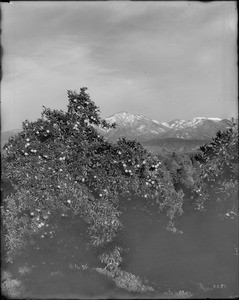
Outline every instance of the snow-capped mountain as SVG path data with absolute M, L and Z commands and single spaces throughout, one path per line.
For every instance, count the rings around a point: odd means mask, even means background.
M 110 129 L 106 130 L 100 129 L 100 132 L 110 140 L 112 141 L 117 139 L 120 137 L 124 137 L 136 139 L 141 140 L 139 141 L 150 139 L 163 133 L 166 133 L 170 128 L 168 124 L 163 122 L 161 123 L 157 121 L 148 118 L 142 115 L 136 114 L 131 114 L 127 112 L 121 112 L 105 119 L 109 124 L 116 123 L 116 129 Z
M 172 129 L 182 129 L 184 126 L 185 122 L 186 122 L 188 121 L 177 119 L 175 119 L 168 123 L 171 130 Z
M 116 129 L 100 130 L 100 132 L 110 140 L 112 141 L 116 140 L 120 137 L 124 136 L 131 139 L 136 139 L 140 141 L 145 141 L 149 140 L 153 138 L 167 138 L 188 139 L 207 140 L 213 138 L 216 134 L 216 132 L 226 130 L 227 127 L 231 125 L 231 121 L 224 119 L 216 118 L 196 117 L 190 120 L 184 120 L 176 119 L 168 123 L 156 121 L 139 114 L 131 114 L 127 112 L 121 112 L 105 119 L 111 124 L 116 122 Z
M 171 129 L 162 137 L 167 138 L 171 138 L 192 139 L 210 139 L 214 137 L 218 131 L 222 131 L 226 130 L 228 126 L 232 125 L 231 121 L 224 119 L 214 118 L 198 117 L 191 120 L 184 121 L 186 120 L 175 120 L 170 122 Z
M 206 120 L 210 120 L 215 122 L 219 122 L 223 120 L 219 118 L 211 118 L 201 117 L 197 117 L 190 120 L 182 120 L 176 119 L 168 123 L 170 124 L 171 129 L 181 129 L 189 127 L 197 127 L 203 124 Z
M 140 122 L 141 126 L 144 122 L 144 124 L 155 126 L 160 132 L 166 131 L 164 130 L 170 127 L 167 122 L 159 122 L 155 120 L 150 119 L 142 115 L 136 114 L 132 114 L 124 111 L 107 118 L 106 119 L 107 122 L 112 123 L 114 122 L 118 124 L 118 126 L 123 126 L 127 125 L 132 126 L 138 125 Z M 140 129 L 143 130 L 143 127 Z

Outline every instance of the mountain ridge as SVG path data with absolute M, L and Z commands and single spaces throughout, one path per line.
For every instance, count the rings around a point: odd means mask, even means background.
M 96 128 L 100 134 L 106 137 L 109 141 L 114 142 L 121 137 L 125 137 L 129 139 L 135 139 L 145 144 L 147 144 L 151 147 L 173 145 L 176 150 L 177 146 L 176 140 L 178 141 L 178 145 L 182 145 L 184 140 L 186 141 L 193 140 L 192 144 L 196 145 L 195 140 L 208 142 L 214 137 L 218 131 L 223 131 L 230 127 L 233 123 L 232 121 L 226 119 L 205 117 L 196 117 L 190 120 L 175 119 L 169 122 L 160 122 L 156 120 L 153 120 L 143 115 L 129 113 L 125 111 L 121 111 L 104 119 L 111 124 L 116 122 L 116 128 L 105 129 L 97 127 Z M 15 134 L 21 130 L 19 129 L 3 132 L 1 133 L 1 148 L 8 141 L 9 137 Z M 235 122 L 239 122 L 237 118 Z
M 169 122 L 160 122 L 138 114 L 133 114 L 123 111 L 106 118 L 106 121 L 111 124 L 116 122 L 116 128 L 107 130 L 99 129 L 100 133 L 102 134 L 111 141 L 115 141 L 120 137 L 134 138 L 140 141 L 144 141 L 156 138 L 172 138 L 189 139 L 208 140 L 214 137 L 217 131 L 221 131 L 225 130 L 232 125 L 232 122 L 228 120 L 215 117 L 198 117 L 188 120 L 175 119 Z

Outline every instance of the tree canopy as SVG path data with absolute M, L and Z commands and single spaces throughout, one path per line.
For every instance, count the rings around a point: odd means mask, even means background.
M 6 154 L 3 160 L 5 175 L 11 182 L 16 192 L 6 198 L 3 210 L 3 217 L 4 225 L 7 231 L 6 242 L 8 249 L 9 259 L 13 258 L 26 243 L 29 236 L 40 234 L 47 232 L 54 234 L 54 227 L 51 222 L 53 217 L 60 218 L 72 215 L 83 220 L 87 224 L 88 232 L 91 242 L 96 247 L 112 241 L 122 226 L 120 219 L 119 198 L 136 195 L 145 202 L 154 201 L 158 206 L 159 211 L 165 210 L 171 223 L 177 213 L 182 214 L 183 191 L 176 191 L 170 173 L 159 159 L 150 154 L 136 141 L 131 141 L 121 137 L 115 144 L 109 143 L 104 137 L 100 136 L 97 130 L 98 126 L 108 128 L 116 126 L 115 124 L 110 125 L 100 117 L 100 111 L 83 86 L 79 93 L 68 90 L 68 100 L 67 111 L 55 110 L 43 107 L 42 115 L 38 120 L 31 122 L 27 120 L 23 122 L 22 131 L 8 141 L 5 147 Z

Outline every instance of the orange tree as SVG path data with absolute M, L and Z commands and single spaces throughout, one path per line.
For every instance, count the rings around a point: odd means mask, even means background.
M 90 243 L 94 246 L 101 246 L 112 241 L 122 226 L 120 219 L 119 197 L 129 197 L 133 194 L 138 195 L 139 200 L 148 202 L 155 201 L 158 205 L 159 211 L 165 210 L 171 225 L 176 214 L 182 214 L 183 193 L 175 191 L 170 174 L 163 165 L 159 159 L 150 155 L 138 142 L 121 139 L 114 144 L 110 143 L 97 133 L 97 127 L 109 128 L 114 127 L 101 118 L 99 109 L 91 99 L 85 88 L 81 88 L 79 93 L 68 90 L 68 102 L 67 111 L 49 109 L 44 107 L 41 117 L 34 122 L 24 121 L 21 132 L 11 138 L 5 146 L 6 153 L 3 159 L 5 175 L 13 186 L 15 191 L 5 199 L 2 208 L 3 225 L 6 232 L 5 237 L 7 252 L 7 260 L 12 261 L 25 247 L 32 236 L 40 236 L 44 238 L 49 234 L 53 235 L 57 228 L 57 223 L 63 217 L 69 217 L 69 223 L 76 218 L 82 220 L 86 225 Z
M 164 158 L 164 162 L 173 179 L 175 190 L 182 189 L 185 194 L 187 199 L 184 202 L 184 211 L 187 205 L 191 208 L 192 204 L 197 211 L 207 211 L 223 218 L 232 218 L 237 215 L 238 205 L 237 201 L 238 191 L 238 134 L 236 124 L 235 124 L 225 132 L 218 132 L 212 142 L 201 146 L 197 154 L 192 154 L 189 156 L 185 154 L 173 154 Z
M 213 138 L 211 143 L 200 147 L 201 153 L 195 157 L 198 162 L 200 173 L 199 179 L 195 187 L 194 196 L 196 200 L 195 203 L 198 210 L 202 210 L 206 209 L 215 211 L 220 216 L 225 218 L 228 217 L 232 218 L 238 215 L 238 133 L 236 124 L 235 124 L 225 132 L 218 132 L 215 138 Z

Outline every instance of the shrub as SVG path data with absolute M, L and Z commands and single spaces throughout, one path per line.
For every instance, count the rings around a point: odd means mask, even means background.
M 125 289 L 129 291 L 130 292 L 137 292 L 142 293 L 155 291 L 154 290 L 153 288 L 149 286 L 144 284 L 140 278 L 128 272 L 124 271 L 120 268 L 120 264 L 122 261 L 121 253 L 123 251 L 121 247 L 115 246 L 115 247 L 111 252 L 103 253 L 103 254 L 99 256 L 99 258 L 102 263 L 106 264 L 105 268 L 95 268 L 95 270 L 99 273 L 107 276 L 114 281 L 119 288 Z
M 124 271 L 119 268 L 115 269 L 114 271 L 110 271 L 106 269 L 98 268 L 94 269 L 99 273 L 103 275 L 105 275 L 114 281 L 118 288 L 124 289 L 130 292 L 141 293 L 150 293 L 154 292 L 154 288 L 148 285 L 143 283 L 143 282 L 139 277 L 132 274 L 128 272 Z

